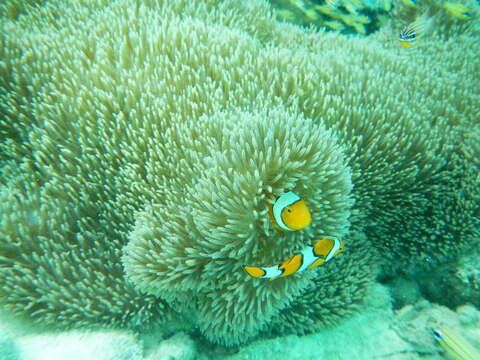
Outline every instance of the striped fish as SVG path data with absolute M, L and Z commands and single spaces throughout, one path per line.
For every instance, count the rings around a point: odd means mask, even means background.
M 402 30 L 399 36 L 399 42 L 402 47 L 411 47 L 415 46 L 418 40 L 422 38 L 425 33 L 427 29 L 429 24 L 425 22 L 418 21 L 411 24 Z
M 458 333 L 451 329 L 445 326 L 441 326 L 443 327 L 433 328 L 432 331 L 435 339 L 439 345 L 449 357 L 453 360 L 480 360 L 480 352 L 475 349 L 465 338 Z
M 272 280 L 286 276 L 309 269 L 313 268 L 331 260 L 335 256 L 344 251 L 344 245 L 343 240 L 339 240 L 334 238 L 327 238 L 325 237 L 308 246 L 301 252 L 297 254 L 280 264 L 275 266 L 267 267 L 243 266 L 243 268 L 251 277 L 263 279 L 268 279 Z

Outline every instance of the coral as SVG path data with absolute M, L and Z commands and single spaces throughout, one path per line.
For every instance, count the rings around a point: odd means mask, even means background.
M 430 138 L 434 140 L 421 151 L 427 153 L 436 147 L 439 156 L 429 163 L 438 165 L 436 170 L 424 168 L 431 173 L 426 178 L 422 175 L 411 190 L 404 189 L 403 194 L 409 193 L 408 197 L 402 195 L 387 197 L 391 205 L 381 206 L 380 211 L 389 212 L 391 216 L 378 216 L 379 221 L 367 226 L 369 238 L 385 238 L 376 244 L 391 249 L 392 263 L 401 267 L 410 266 L 425 269 L 453 261 L 471 247 L 477 246 L 480 236 L 480 188 L 478 184 L 478 161 L 474 159 L 479 150 L 474 139 L 478 136 L 477 122 L 479 111 L 480 92 L 474 84 L 480 79 L 477 57 L 466 44 L 473 44 L 474 38 L 480 36 L 480 22 L 474 17 L 471 22 L 447 21 L 445 13 L 440 11 L 436 1 L 426 1 L 417 9 L 398 8 L 396 14 L 379 33 L 372 36 L 399 58 L 412 63 L 412 75 L 420 83 L 418 70 L 428 63 L 428 71 L 425 75 L 433 81 L 423 81 L 421 86 L 409 90 L 416 113 L 441 132 Z M 409 50 L 401 48 L 394 40 L 403 25 L 417 18 L 425 12 L 431 16 L 431 23 L 424 39 L 414 48 Z M 473 15 L 480 11 L 478 4 L 468 1 Z M 449 93 L 449 89 L 457 88 L 461 87 L 460 93 Z M 401 74 L 407 69 L 396 68 Z M 398 258 L 405 260 L 392 262 Z M 463 56 L 456 56 L 461 51 Z
M 468 137 L 472 116 L 478 112 L 479 90 L 472 72 L 479 51 L 475 25 L 456 34 L 461 41 L 452 42 L 431 38 L 423 52 L 404 53 L 387 41 L 391 27 L 370 38 L 355 38 L 303 29 L 277 22 L 267 2 L 183 1 L 85 0 L 78 2 L 46 2 L 22 7 L 22 16 L 2 12 L 0 84 L 1 177 L 0 300 L 13 311 L 59 327 L 104 325 L 142 329 L 151 325 L 179 323 L 187 329 L 197 327 L 211 341 L 234 346 L 275 327 L 287 332 L 303 333 L 335 323 L 359 308 L 361 297 L 377 272 L 377 264 L 391 264 L 393 269 L 414 266 L 425 257 L 439 263 L 463 250 L 478 234 L 475 138 Z M 270 282 L 250 278 L 241 269 L 242 264 L 275 264 L 323 235 L 335 235 L 345 239 L 345 253 L 320 268 Z M 266 203 L 289 188 L 306 200 L 314 218 L 311 226 L 299 232 L 283 233 L 274 230 L 268 219 Z M 309 311 L 317 311 L 306 323 L 305 316 Z M 367 237 L 355 235 L 365 230 Z
M 398 276 L 388 280 L 385 284 L 388 288 L 392 297 L 392 304 L 394 309 L 398 309 L 408 305 L 415 304 L 419 300 L 421 296 L 421 292 L 420 288 L 418 284 L 415 280 L 403 277 L 404 276 Z
M 34 11 L 35 7 L 40 5 L 46 0 L 24 0 L 20 1 L 12 0 L 5 0 L 0 3 L 0 16 L 4 17 L 5 16 L 14 19 L 18 18 L 21 14 L 25 14 L 30 11 Z
M 436 269 L 425 274 L 419 272 L 416 277 L 421 286 L 422 291 L 428 300 L 446 306 L 453 309 L 464 304 L 472 304 L 480 308 L 480 250 L 478 247 L 475 251 L 462 257 L 456 262 L 444 264 Z
M 420 354 L 426 355 L 435 354 L 443 354 L 439 359 L 445 358 L 444 355 L 452 355 L 451 353 L 445 354 L 441 349 L 440 345 L 435 339 L 432 333 L 432 329 L 441 329 L 446 326 L 450 334 L 454 335 L 456 339 L 461 338 L 461 343 L 468 344 L 464 347 L 473 347 L 474 353 L 480 344 L 480 312 L 475 307 L 468 305 L 463 306 L 453 311 L 443 306 L 428 303 L 424 300 L 412 305 L 407 306 L 398 311 L 395 320 L 390 324 L 390 328 L 393 328 L 397 334 Z M 460 347 L 466 354 L 468 349 Z M 470 356 L 469 358 L 478 358 Z
M 54 20 L 50 26 L 40 20 L 42 16 L 61 9 L 60 4 L 50 4 L 37 10 L 39 15 L 31 25 L 41 27 L 36 33 L 51 34 L 50 42 L 31 38 L 28 32 L 32 29 L 29 24 L 24 40 L 31 45 L 19 46 L 20 35 L 2 39 L 2 53 L 8 55 L 2 63 L 2 160 L 1 177 L 4 184 L 0 189 L 1 223 L 0 247 L 2 282 L 2 302 L 14 312 L 25 314 L 50 326 L 84 326 L 101 324 L 118 327 L 145 327 L 155 318 L 169 319 L 171 314 L 166 304 L 152 296 L 139 293 L 132 284 L 125 281 L 119 255 L 134 217 L 135 205 L 122 195 L 122 187 L 132 185 L 121 181 L 126 168 L 116 171 L 122 166 L 120 157 L 101 150 L 103 146 L 112 148 L 123 130 L 113 129 L 110 122 L 122 116 L 110 114 L 104 119 L 95 109 L 102 101 L 87 88 L 97 80 L 95 71 L 82 82 L 82 73 L 72 72 L 79 54 L 61 54 L 59 49 L 76 39 L 65 40 L 57 31 Z M 83 60 L 88 62 L 88 51 L 94 51 L 89 38 L 84 48 L 73 51 L 85 51 Z M 15 28 L 16 21 L 23 23 L 25 17 L 3 24 Z M 88 123 L 79 120 L 88 118 L 95 121 L 86 127 Z M 71 94 L 78 91 L 78 97 L 72 102 Z M 59 44 L 64 44 L 51 53 L 51 48 Z M 72 83 L 63 82 L 57 79 L 69 79 Z M 34 53 L 26 50 L 36 46 Z M 30 14 L 37 14 L 36 8 Z
M 169 188 L 172 194 L 179 194 L 168 203 L 150 206 L 145 212 L 138 214 L 135 228 L 130 235 L 131 241 L 125 249 L 124 263 L 129 278 L 143 290 L 182 303 L 197 297 L 200 328 L 213 340 L 228 331 L 231 339 L 257 333 L 278 309 L 285 307 L 293 293 L 304 287 L 311 276 L 295 276 L 292 281 L 265 282 L 247 278 L 243 271 L 238 271 L 243 264 L 274 263 L 300 250 L 303 244 L 310 242 L 321 234 L 345 235 L 352 201 L 349 195 L 351 187 L 349 170 L 345 167 L 337 140 L 326 129 L 283 109 L 272 108 L 267 112 L 246 113 L 224 112 L 201 117 L 194 123 L 167 135 L 176 140 L 184 151 L 185 167 L 195 165 L 189 184 L 184 180 Z M 285 188 L 292 188 L 308 201 L 308 206 L 316 216 L 316 222 L 305 231 L 279 233 L 269 224 L 265 196 L 269 194 L 281 194 Z M 196 152 L 188 151 L 191 132 L 196 132 Z M 173 222 L 171 209 L 182 209 L 182 216 L 175 215 Z M 158 144 L 158 154 L 167 151 Z M 179 263 L 181 257 L 189 260 Z
M 228 357 L 227 360 L 249 360 L 274 358 L 279 360 L 350 359 L 354 360 L 377 359 L 417 359 L 424 358 L 432 360 L 443 360 L 440 355 L 436 356 L 439 352 L 433 342 L 433 336 L 427 332 L 424 321 L 409 332 L 410 338 L 404 339 L 404 332 L 399 332 L 399 328 L 408 330 L 410 319 L 401 319 L 392 311 L 388 291 L 380 285 L 370 287 L 365 295 L 365 303 L 369 304 L 360 313 L 334 327 L 312 334 L 300 337 L 291 335 L 279 337 L 272 339 L 261 339 L 241 348 L 238 353 Z M 422 333 L 422 341 L 414 343 L 409 340 L 419 333 Z
M 2 205 L 1 261 L 2 267 L 2 302 L 10 309 L 17 313 L 27 313 L 33 318 L 51 326 L 84 326 L 94 324 L 114 325 L 118 327 L 127 327 L 147 326 L 150 321 L 161 313 L 167 320 L 169 311 L 165 304 L 151 296 L 147 296 L 136 291 L 131 284 L 124 281 L 122 264 L 118 261 L 123 238 L 114 232 L 121 232 L 121 225 L 134 215 L 126 211 L 109 219 L 110 207 L 119 208 L 128 206 L 119 199 L 110 203 L 99 200 L 109 192 L 105 187 L 101 190 L 98 183 L 91 182 L 87 184 L 87 177 L 80 177 L 81 168 L 77 168 L 80 176 L 74 177 L 64 172 L 65 178 L 51 171 L 49 180 L 45 180 L 43 186 L 36 184 L 40 173 L 21 177 L 21 188 L 0 187 L 0 197 Z M 105 215 L 110 221 L 105 223 Z

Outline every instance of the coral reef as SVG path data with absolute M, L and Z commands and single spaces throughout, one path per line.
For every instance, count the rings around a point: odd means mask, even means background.
M 0 130 L 2 135 L 0 179 L 0 299 L 8 309 L 52 326 L 110 326 L 141 330 L 151 326 L 198 328 L 209 340 L 231 346 L 273 330 L 301 334 L 335 324 L 358 308 L 381 263 L 394 272 L 427 260 L 432 264 L 447 262 L 479 240 L 478 146 L 470 133 L 480 98 L 477 67 L 479 25 L 453 28 L 450 41 L 432 36 L 419 51 L 407 53 L 392 46 L 393 24 L 368 39 L 302 29 L 277 22 L 268 3 L 260 1 L 185 1 L 85 0 L 77 3 L 28 1 L 9 12 L 2 8 L 0 47 Z M 275 264 L 325 234 L 344 238 L 346 250 L 334 262 L 272 282 L 249 278 L 241 269 L 242 264 Z M 300 232 L 278 233 L 268 221 L 266 204 L 271 197 L 293 189 L 306 201 L 312 213 L 313 224 Z
M 172 194 L 181 194 L 167 206 L 163 204 L 152 206 L 137 216 L 136 225 L 130 236 L 131 240 L 125 249 L 124 263 L 129 278 L 143 290 L 182 303 L 197 298 L 198 324 L 212 339 L 228 332 L 233 339 L 258 332 L 275 313 L 289 302 L 292 296 L 307 285 L 313 275 L 294 276 L 292 281 L 265 282 L 246 278 L 244 271 L 238 271 L 242 264 L 273 263 L 301 249 L 302 245 L 323 234 L 345 235 L 347 228 L 347 220 L 352 202 L 350 196 L 350 173 L 345 166 L 335 138 L 324 128 L 282 109 L 273 109 L 268 112 L 258 111 L 254 114 L 224 112 L 203 117 L 184 133 L 179 130 L 167 137 L 190 142 L 188 133 L 199 131 L 196 141 L 198 152 L 190 154 L 196 157 L 190 160 L 186 150 L 185 163 L 195 165 L 195 177 L 189 176 L 193 183 L 190 187 L 186 181 L 178 181 L 178 188 L 170 187 Z M 269 226 L 264 197 L 268 193 L 281 194 L 284 188 L 295 188 L 306 200 L 317 221 L 305 231 L 280 233 Z M 182 216 L 172 223 L 172 209 L 182 209 L 192 217 Z M 349 277 L 352 282 L 362 281 L 363 273 L 359 272 Z M 187 255 L 188 261 L 177 262 Z M 188 144 L 182 144 L 181 149 L 187 149 Z
M 385 284 L 389 290 L 392 298 L 392 304 L 394 309 L 398 309 L 408 305 L 414 304 L 420 299 L 421 295 L 421 290 L 418 282 L 413 279 L 400 276 L 395 276 L 394 278 L 386 280 Z
M 473 15 L 472 21 L 458 21 L 440 9 L 440 3 L 435 1 L 425 1 L 417 8 L 397 7 L 386 25 L 370 38 L 380 41 L 383 47 L 396 53 L 398 57 L 408 60 L 416 69 L 429 63 L 429 76 L 436 81 L 422 81 L 422 89 L 411 89 L 412 103 L 424 119 L 429 119 L 434 127 L 440 123 L 443 134 L 448 134 L 449 139 L 444 148 L 437 148 L 444 161 L 437 169 L 436 178 L 429 175 L 422 184 L 416 183 L 420 192 L 413 190 L 414 196 L 421 195 L 412 202 L 405 196 L 396 196 L 389 211 L 391 216 L 383 216 L 371 227 L 367 225 L 370 238 L 385 238 L 377 244 L 388 247 L 395 256 L 391 262 L 406 267 L 419 267 L 425 270 L 434 268 L 440 263 L 453 262 L 462 254 L 477 246 L 479 242 L 480 216 L 480 188 L 478 184 L 479 165 L 477 160 L 479 152 L 475 139 L 479 134 L 477 120 L 480 113 L 477 105 L 480 100 L 479 90 L 470 86 L 480 79 L 480 72 L 476 71 L 478 61 L 465 45 L 480 34 L 480 23 L 478 19 L 479 5 L 471 1 L 466 2 Z M 425 14 L 431 21 L 424 39 L 413 49 L 401 49 L 394 40 L 401 28 Z M 446 88 L 454 88 L 459 84 L 470 89 L 460 94 L 449 94 Z M 465 53 L 459 58 L 455 56 L 457 49 Z M 424 148 L 423 152 L 430 152 L 432 144 Z M 435 86 L 440 83 L 446 85 L 443 90 Z M 443 135 L 437 134 L 438 146 Z M 397 256 L 406 260 L 398 263 Z M 415 78 L 419 73 L 412 69 Z M 426 110 L 434 112 L 427 115 Z M 406 189 L 404 194 L 412 192 Z M 391 229 L 397 230 L 392 235 Z M 441 160 L 438 158 L 431 163 Z M 381 211 L 387 209 L 382 206 Z
M 369 286 L 365 294 L 365 304 L 361 306 L 363 310 L 335 327 L 300 337 L 293 335 L 259 339 L 238 349 L 225 353 L 214 352 L 211 348 L 203 348 L 185 333 L 180 332 L 162 341 L 152 341 L 132 336 L 131 332 L 121 331 L 73 331 L 37 334 L 31 331 L 20 330 L 15 321 L 0 318 L 0 335 L 4 340 L 0 344 L 0 349 L 5 350 L 2 355 L 5 360 L 60 360 L 65 358 L 86 360 L 95 359 L 178 360 L 249 360 L 275 358 L 280 360 L 331 359 L 346 359 L 365 360 L 379 358 L 443 360 L 446 356 L 431 329 L 438 329 L 448 325 L 450 332 L 461 337 L 475 351 L 480 350 L 480 311 L 471 305 L 464 305 L 453 311 L 443 306 L 436 305 L 423 300 L 394 312 L 388 290 L 380 285 Z M 150 343 L 146 350 L 145 341 Z
M 424 300 L 420 301 L 413 305 L 407 306 L 396 312 L 392 312 L 390 299 L 387 290 L 380 286 L 374 286 L 367 291 L 366 300 L 368 307 L 358 314 L 334 328 L 325 330 L 299 338 L 295 336 L 281 337 L 274 339 L 263 339 L 246 346 L 236 354 L 226 357 L 225 360 L 248 360 L 273 358 L 281 360 L 286 359 L 349 359 L 364 360 L 380 358 L 389 358 L 409 360 L 421 359 L 436 360 L 441 360 L 446 358 L 432 334 L 432 327 L 449 324 L 453 331 L 464 337 L 474 348 L 480 349 L 480 312 L 472 306 L 463 306 L 454 311 L 442 306 L 432 304 Z
M 428 275 L 419 271 L 416 275 L 416 280 L 420 285 L 425 298 L 433 302 L 447 306 L 453 309 L 464 304 L 471 304 L 480 308 L 480 252 L 478 248 L 477 251 L 467 255 L 452 263 L 448 263 L 428 272 Z
M 397 312 L 394 320 L 391 324 L 398 336 L 411 345 L 420 354 L 443 354 L 442 350 L 432 333 L 432 330 L 447 325 L 455 335 L 463 337 L 467 343 L 475 349 L 480 349 L 480 313 L 477 309 L 470 305 L 465 305 L 459 308 L 454 311 L 442 306 L 432 304 L 424 300 L 412 305 L 406 306 Z M 441 359 L 446 358 L 442 355 Z

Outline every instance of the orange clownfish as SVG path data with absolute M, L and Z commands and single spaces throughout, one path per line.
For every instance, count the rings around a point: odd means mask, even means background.
M 339 240 L 334 238 L 323 238 L 306 247 L 301 253 L 295 255 L 281 264 L 269 267 L 263 267 L 243 266 L 243 269 L 252 277 L 257 278 L 274 280 L 275 279 L 313 268 L 331 260 L 335 256 L 344 250 L 343 240 Z
M 311 224 L 311 215 L 304 200 L 294 193 L 290 191 L 276 198 L 274 203 L 268 205 L 268 213 L 271 221 L 278 230 L 287 231 L 301 230 Z

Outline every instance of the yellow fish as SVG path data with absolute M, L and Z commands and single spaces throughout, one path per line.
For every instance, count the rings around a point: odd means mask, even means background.
M 344 251 L 344 245 L 343 240 L 339 240 L 334 238 L 329 238 L 325 237 L 315 242 L 310 246 L 308 246 L 301 252 L 297 254 L 280 264 L 268 267 L 243 266 L 243 268 L 251 277 L 272 280 L 286 276 L 309 269 L 313 268 L 331 260 L 335 256 Z
M 418 21 L 408 25 L 405 29 L 402 30 L 399 36 L 399 42 L 401 46 L 406 47 L 411 47 L 415 46 L 418 40 L 421 39 L 424 34 L 428 24 L 425 22 L 420 22 Z
M 287 231 L 301 230 L 311 224 L 311 215 L 304 200 L 294 193 L 290 191 L 278 197 L 273 204 L 268 204 L 268 213 L 271 221 L 278 230 Z
M 403 3 L 407 6 L 412 7 L 416 7 L 416 3 L 417 4 L 416 0 L 402 0 Z
M 455 17 L 462 20 L 470 20 L 473 16 L 468 12 L 468 8 L 466 7 L 462 4 L 458 3 L 446 2 L 443 6 L 446 10 L 448 12 Z
M 452 360 L 480 360 L 480 353 L 471 345 L 459 334 L 448 327 L 442 326 L 443 327 L 433 328 L 432 330 L 434 337 L 439 345 Z

